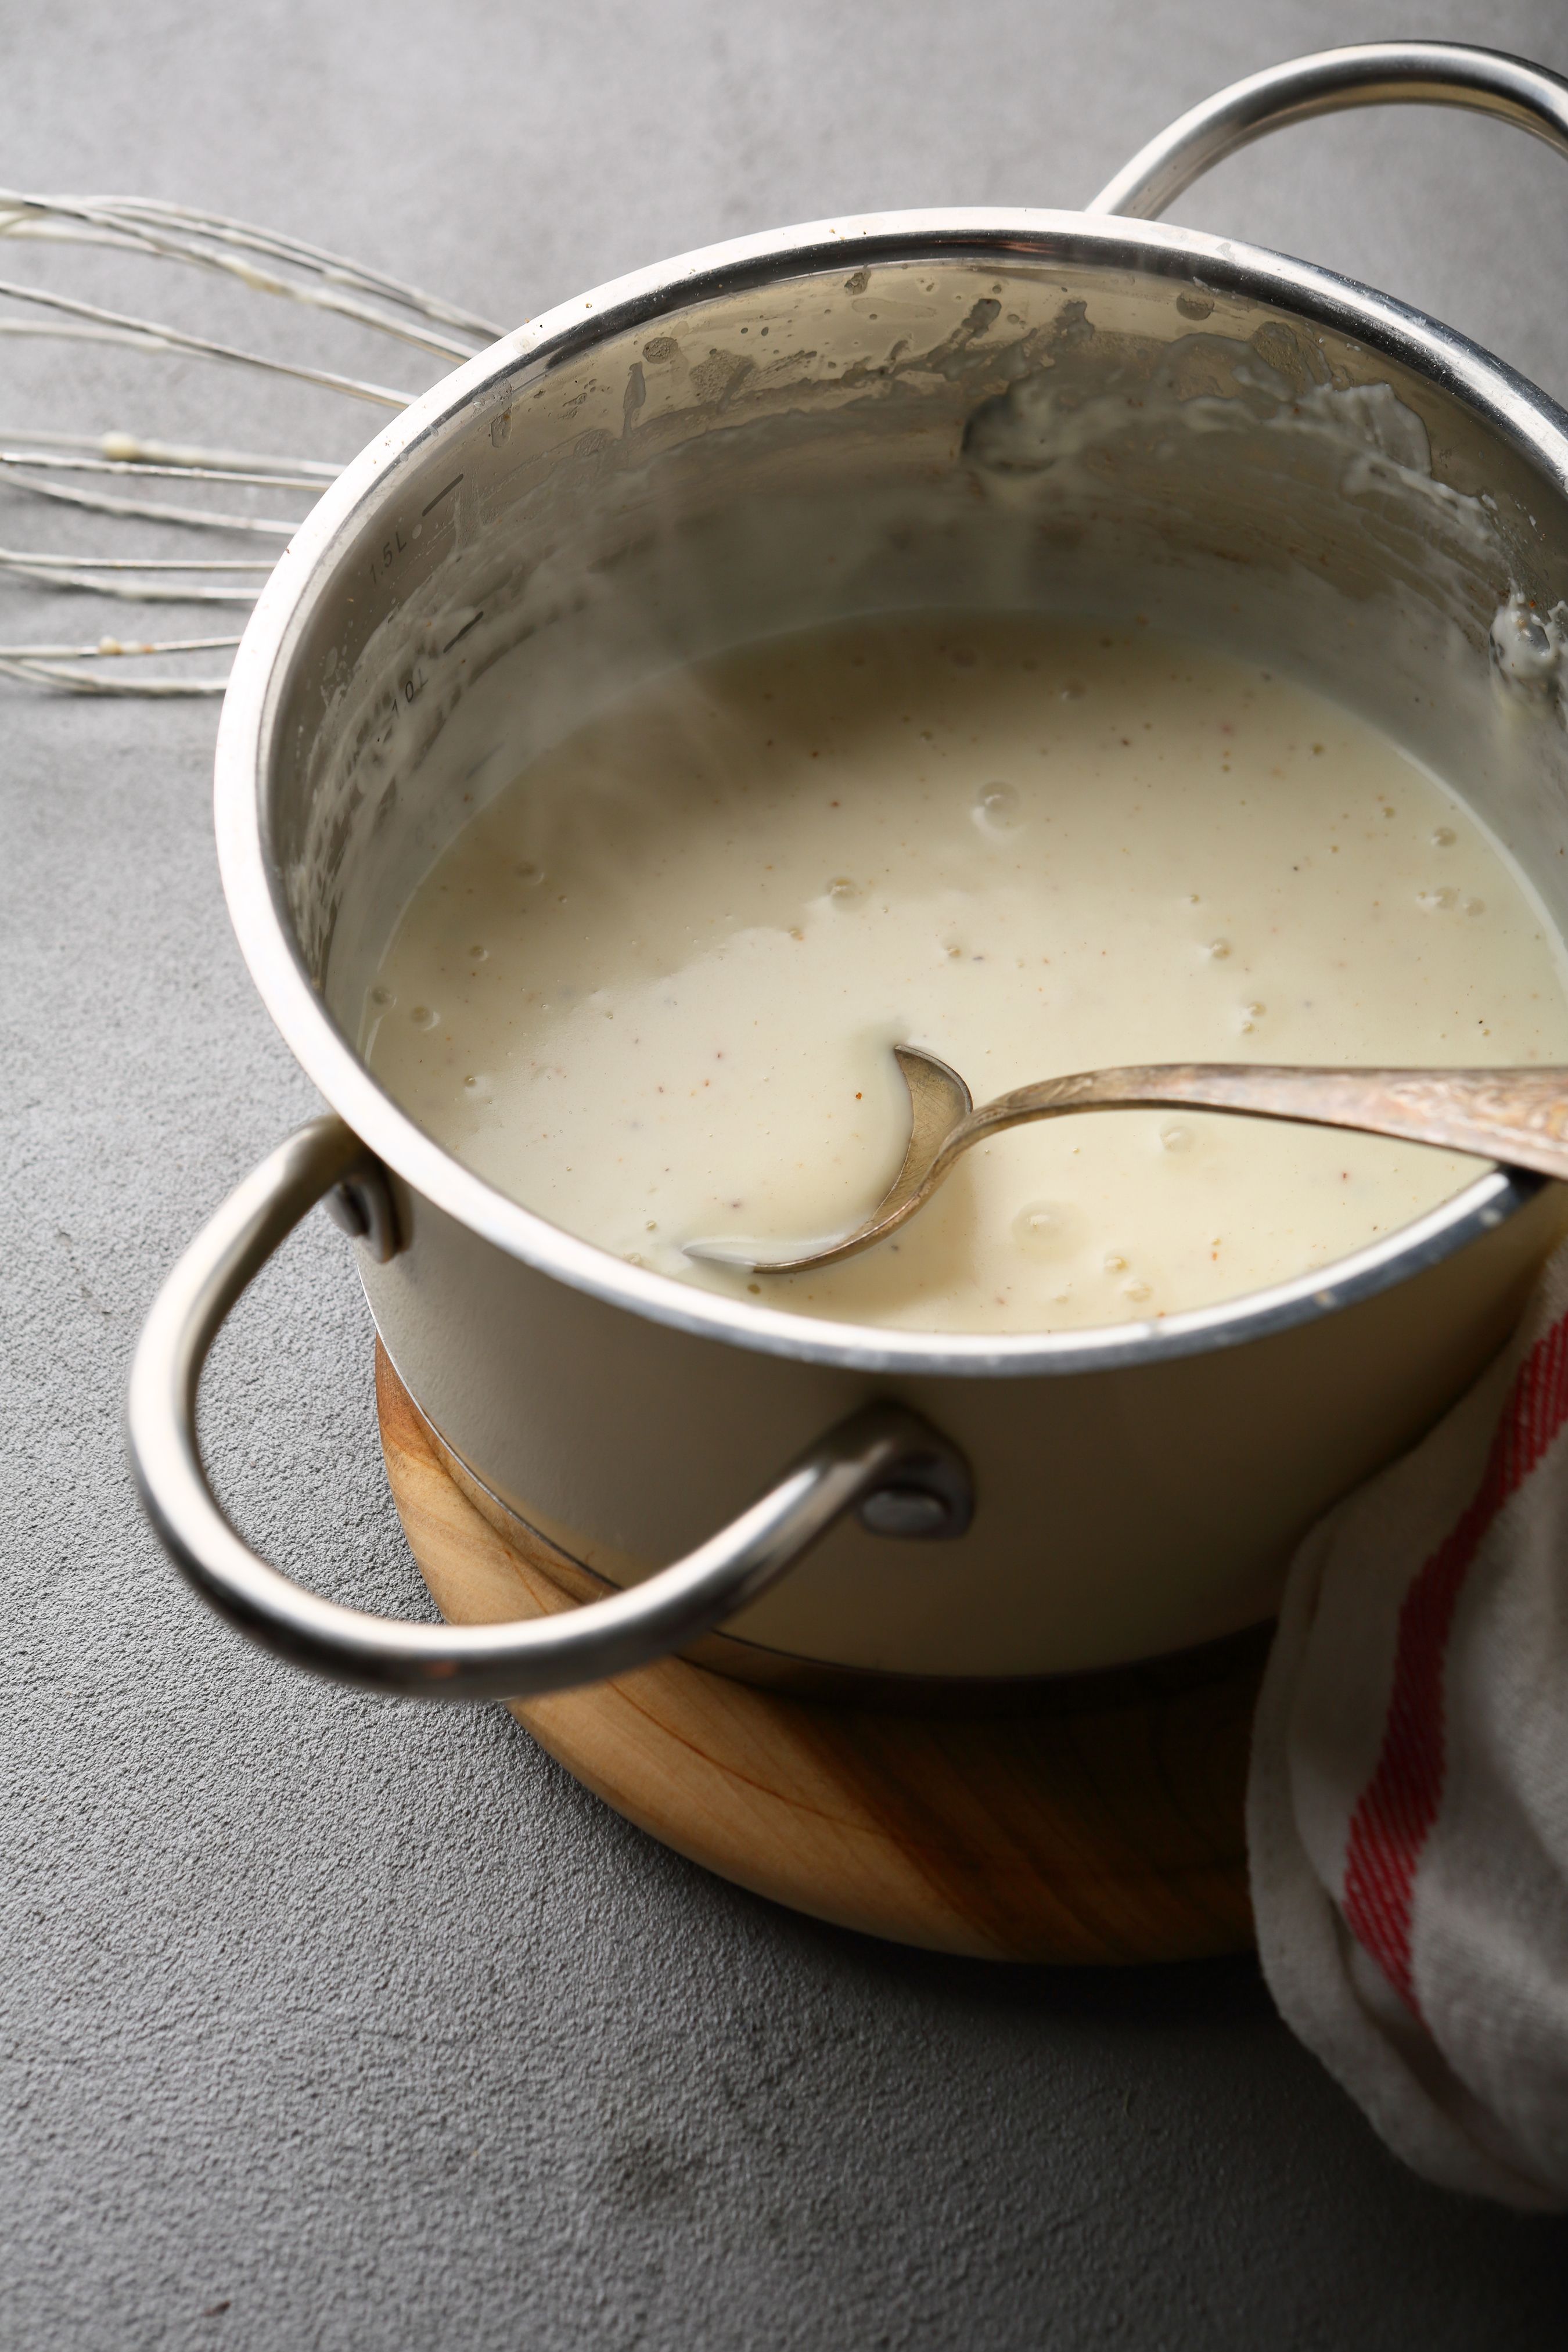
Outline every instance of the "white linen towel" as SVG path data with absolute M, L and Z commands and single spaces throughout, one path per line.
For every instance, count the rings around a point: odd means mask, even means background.
M 1280 2012 L 1409 2166 L 1436 2182 L 1531 2210 L 1568 2209 L 1568 1244 L 1546 1266 L 1512 1345 L 1414 1452 L 1352 1495 L 1309 1535 L 1294 1560 L 1256 1720 L 1248 1801 L 1249 1860 L 1262 1966 Z

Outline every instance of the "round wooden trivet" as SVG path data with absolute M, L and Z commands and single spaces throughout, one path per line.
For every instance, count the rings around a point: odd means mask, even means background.
M 1088 1677 L 1029 1715 L 917 1716 L 779 1696 L 675 1658 L 606 1684 L 512 1705 L 511 1712 L 552 1755 L 608 1805 L 665 1843 L 725 1877 L 799 1910 L 876 1936 L 948 1951 L 1027 1961 L 1125 1963 L 1213 1956 L 1251 1944 L 1243 1817 L 1248 1735 L 1261 1661 L 1257 1644 L 1215 1655 L 1177 1686 L 1130 1692 L 1128 1676 L 1105 1677 L 1102 1704 Z M 377 1404 L 390 1486 L 415 1558 L 443 1615 L 458 1623 L 520 1620 L 576 1605 L 540 1563 L 496 1529 L 458 1486 L 382 1349 L 376 1348 Z

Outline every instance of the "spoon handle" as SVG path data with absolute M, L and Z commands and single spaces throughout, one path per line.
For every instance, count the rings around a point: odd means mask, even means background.
M 1568 1068 L 1528 1066 L 1468 1069 L 1316 1067 L 1245 1064 L 1137 1066 L 1043 1080 L 979 1108 L 949 1139 L 944 1160 L 965 1129 L 964 1144 L 986 1133 L 1071 1111 L 1105 1108 L 1193 1107 L 1352 1129 L 1466 1152 L 1568 1181 Z

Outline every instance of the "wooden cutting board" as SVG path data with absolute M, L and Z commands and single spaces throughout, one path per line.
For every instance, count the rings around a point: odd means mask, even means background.
M 820 1918 L 910 1944 L 991 1958 L 1074 1963 L 1164 1961 L 1230 1952 L 1251 1944 L 1243 1817 L 1248 1734 L 1266 1642 L 1259 1636 L 1130 1675 L 1072 1678 L 1028 1714 L 911 1715 L 778 1695 L 675 1658 L 605 1684 L 511 1705 L 530 1734 L 602 1801 L 664 1843 L 743 1886 Z M 414 1555 L 442 1614 L 458 1624 L 525 1619 L 576 1605 L 514 1519 L 501 1531 L 459 1487 L 380 1346 L 375 1377 L 381 1433 L 391 1489 Z

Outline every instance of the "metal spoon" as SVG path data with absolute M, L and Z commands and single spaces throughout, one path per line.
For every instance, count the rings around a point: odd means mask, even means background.
M 794 1258 L 763 1261 L 749 1256 L 745 1244 L 689 1243 L 685 1254 L 773 1276 L 815 1270 L 865 1250 L 897 1230 L 930 1200 L 963 1152 L 978 1140 L 1016 1126 L 1083 1110 L 1141 1108 L 1200 1108 L 1359 1130 L 1477 1155 L 1568 1181 L 1568 1067 L 1502 1067 L 1470 1069 L 1319 1067 L 1214 1064 L 1136 1066 L 1045 1079 L 973 1108 L 968 1086 L 947 1064 L 918 1048 L 893 1048 L 911 1099 L 911 1130 L 902 1162 L 884 1198 L 864 1221 L 843 1237 Z

